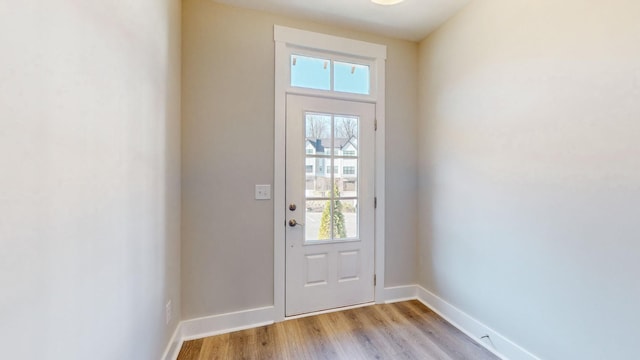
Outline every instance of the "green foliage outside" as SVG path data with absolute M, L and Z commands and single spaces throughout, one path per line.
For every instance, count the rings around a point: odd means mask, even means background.
M 340 200 L 338 200 L 340 194 L 338 188 L 337 184 L 334 184 L 334 188 L 333 215 L 333 230 L 334 238 L 346 238 L 346 233 L 344 217 L 342 210 L 342 204 Z M 331 239 L 331 201 L 326 201 L 322 214 L 318 238 L 323 240 L 327 239 Z

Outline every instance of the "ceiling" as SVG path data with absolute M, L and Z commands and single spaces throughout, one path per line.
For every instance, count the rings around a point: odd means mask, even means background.
M 377 34 L 414 41 L 421 40 L 463 7 L 471 0 L 406 0 L 399 4 L 391 6 L 383 6 L 375 4 L 368 0 L 214 0 L 220 3 L 236 6 L 303 18 L 319 22 L 344 26 Z

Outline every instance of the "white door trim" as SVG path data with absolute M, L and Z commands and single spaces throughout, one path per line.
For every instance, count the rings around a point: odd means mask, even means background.
M 289 55 L 292 47 L 303 48 L 369 60 L 373 67 L 372 96 L 327 93 L 321 95 L 345 100 L 368 101 L 376 104 L 376 112 L 377 130 L 375 134 L 375 192 L 377 200 L 377 208 L 375 214 L 375 272 L 377 279 L 375 287 L 375 302 L 384 303 L 385 241 L 385 77 L 386 46 L 274 25 L 275 54 L 275 87 L 274 154 L 274 177 L 273 192 L 274 214 L 274 307 L 275 322 L 285 320 L 285 208 L 286 102 L 286 95 L 293 92 L 289 83 Z M 317 92 L 298 89 L 294 93 L 313 95 L 318 96 Z

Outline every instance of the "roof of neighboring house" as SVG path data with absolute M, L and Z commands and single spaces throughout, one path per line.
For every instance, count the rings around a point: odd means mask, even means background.
M 325 148 L 331 148 L 331 139 L 329 138 L 317 139 L 319 138 L 307 138 L 306 141 L 312 145 L 317 153 L 324 153 Z M 345 147 L 350 144 L 355 148 L 357 148 L 357 141 L 353 136 L 348 138 L 334 138 L 334 148 L 337 148 L 341 150 Z

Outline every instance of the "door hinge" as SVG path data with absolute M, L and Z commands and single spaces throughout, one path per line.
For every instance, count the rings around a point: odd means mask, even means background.
M 377 131 L 378 124 L 377 119 L 374 119 L 374 131 Z
M 373 283 L 375 287 L 377 283 L 377 281 L 376 274 L 374 274 L 373 279 Z
M 374 197 L 374 208 L 377 208 L 377 197 Z

